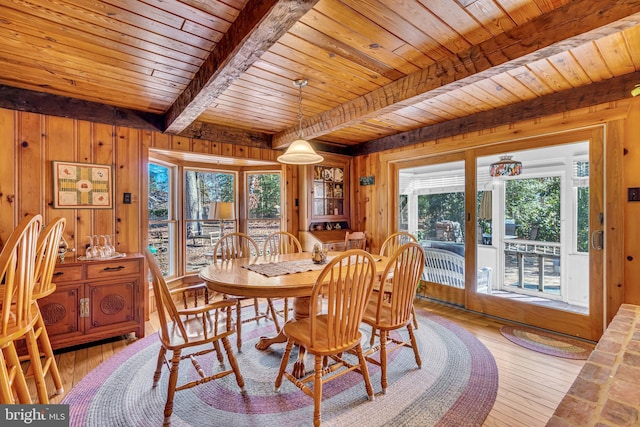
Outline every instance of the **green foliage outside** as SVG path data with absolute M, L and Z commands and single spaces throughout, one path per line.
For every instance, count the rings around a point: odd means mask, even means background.
M 208 212 L 209 204 L 215 201 L 230 202 L 234 202 L 234 174 L 228 173 L 209 172 L 201 171 L 185 171 L 185 201 L 186 219 L 208 219 Z
M 589 187 L 580 187 L 578 190 L 578 211 L 577 222 L 578 220 L 577 229 L 577 248 L 578 252 L 589 252 Z
M 550 242 L 560 242 L 560 177 L 544 177 L 542 178 L 533 178 L 512 180 L 506 181 L 505 215 L 507 219 L 514 219 L 516 226 L 516 235 L 518 239 L 534 240 Z
M 260 174 L 249 174 L 248 179 L 249 195 L 248 199 L 249 215 L 249 219 L 267 219 L 280 217 L 280 174 L 272 174 L 262 173 Z
M 149 220 L 168 220 L 169 214 L 169 169 L 163 166 L 150 163 L 149 166 L 149 195 L 148 200 Z
M 418 195 L 418 240 L 437 240 L 437 235 L 436 226 L 437 222 L 445 220 L 449 221 L 458 222 L 461 228 L 464 229 L 464 215 L 465 211 L 464 204 L 464 193 L 458 192 L 446 193 L 423 195 Z

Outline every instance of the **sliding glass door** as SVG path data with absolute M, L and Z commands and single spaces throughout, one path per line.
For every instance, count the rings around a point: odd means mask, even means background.
M 587 130 L 565 135 L 518 142 L 502 146 L 471 150 L 464 155 L 449 155 L 397 163 L 399 189 L 399 227 L 415 234 L 425 249 L 427 257 L 421 293 L 429 297 L 508 319 L 589 339 L 596 339 L 602 331 L 603 313 L 602 289 L 603 285 L 603 188 L 602 131 Z
M 408 231 L 415 235 L 425 250 L 426 260 L 421 292 L 429 295 L 435 298 L 460 305 L 464 305 L 465 291 L 465 163 L 461 155 L 431 158 L 427 161 L 404 162 L 398 173 L 400 205 L 400 228 Z

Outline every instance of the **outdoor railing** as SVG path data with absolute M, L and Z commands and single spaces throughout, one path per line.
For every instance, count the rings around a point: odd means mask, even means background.
M 557 259 L 559 264 L 561 249 L 561 244 L 553 242 L 534 241 L 526 240 L 511 239 L 504 242 L 504 253 L 507 255 L 515 255 L 517 260 L 518 274 L 518 287 L 524 288 L 524 280 L 525 258 L 534 256 L 537 260 L 538 270 L 538 290 L 543 293 L 545 289 L 545 267 L 544 262 L 546 258 Z

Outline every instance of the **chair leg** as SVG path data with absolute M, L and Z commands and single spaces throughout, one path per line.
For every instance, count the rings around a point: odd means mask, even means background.
M 178 376 L 179 365 L 181 358 L 180 356 L 181 354 L 180 350 L 174 350 L 171 362 L 170 374 L 168 383 L 167 398 L 164 411 L 164 421 L 163 426 L 170 426 L 170 420 L 173 410 L 173 401 L 176 389 Z
M 240 299 L 238 299 L 236 307 L 237 320 L 236 323 L 237 344 L 237 348 L 238 352 L 241 352 L 242 344 L 241 332 L 242 328 L 241 309 L 241 303 Z
M 289 316 L 289 300 L 288 298 L 284 298 L 284 309 L 283 316 L 285 324 L 288 320 Z
M 12 390 L 10 377 L 9 370 L 6 364 L 4 353 L 1 359 L 0 357 L 0 404 L 13 404 L 15 403 Z
M 40 350 L 44 355 L 43 375 L 46 376 L 50 372 L 55 388 L 55 394 L 59 395 L 65 392 L 59 371 L 44 322 L 42 315 L 39 312 L 38 319 L 35 326 L 36 326 L 38 332 L 37 343 Z
M 411 341 L 411 345 L 413 349 L 416 362 L 419 368 L 421 368 L 421 360 L 418 349 L 417 341 L 411 324 L 408 324 L 407 327 L 408 333 Z
M 322 382 L 323 364 L 323 357 L 319 355 L 315 355 L 314 378 L 314 388 L 313 392 L 314 404 L 314 415 L 313 419 L 314 427 L 317 427 L 321 425 L 321 410 L 322 390 L 323 380 Z
M 356 351 L 358 358 L 360 367 L 360 371 L 364 379 L 365 385 L 366 390 L 369 402 L 374 400 L 374 394 L 368 370 L 368 366 L 363 352 L 361 344 L 356 345 Z
M 279 323 L 277 316 L 278 317 L 277 313 L 275 309 L 271 298 L 267 298 L 268 308 L 269 312 L 270 311 L 272 319 L 274 322 L 277 331 L 280 332 L 281 329 Z
M 158 385 L 161 375 L 162 368 L 164 363 L 164 359 L 166 352 L 166 348 L 162 346 L 161 347 L 159 351 L 157 361 L 157 365 L 156 369 L 154 373 L 153 382 L 153 387 L 156 387 Z
M 253 302 L 255 314 L 255 320 L 257 324 L 260 320 L 261 314 L 259 310 L 259 303 L 258 298 L 253 298 Z
M 7 369 L 9 378 L 14 378 L 11 382 L 16 392 L 17 399 L 17 403 L 22 404 L 31 404 L 32 401 L 22 369 L 20 363 L 14 343 L 10 342 L 3 350 L 3 354 L 5 358 L 5 362 Z M 9 403 L 13 403 L 13 393 L 10 389 L 10 397 L 12 401 Z
M 217 355 L 218 362 L 222 365 L 224 362 L 224 358 L 221 352 L 221 349 L 218 341 L 214 341 L 213 344 L 213 346 Z
M 48 404 L 49 402 L 48 394 L 44 377 L 42 362 L 40 357 L 40 353 L 34 331 L 33 329 L 29 329 L 25 335 L 25 338 L 29 355 L 30 365 L 33 372 L 34 382 L 35 382 L 39 404 Z
M 386 395 L 387 383 L 387 337 L 388 331 L 384 330 L 380 330 L 380 353 L 381 379 L 381 383 L 382 393 Z
M 286 346 L 284 354 L 283 354 L 278 374 L 275 383 L 274 388 L 277 392 L 282 383 L 283 376 L 287 366 L 294 343 L 291 339 L 289 339 Z
M 416 314 L 415 310 L 415 306 L 412 306 L 412 314 L 413 324 L 415 329 L 418 329 L 418 323 Z
M 240 371 L 239 366 L 235 357 L 231 349 L 231 346 L 227 337 L 226 336 L 222 338 L 223 346 L 227 355 L 230 364 L 236 378 L 236 381 L 241 391 L 241 393 L 245 393 L 244 387 L 245 383 Z

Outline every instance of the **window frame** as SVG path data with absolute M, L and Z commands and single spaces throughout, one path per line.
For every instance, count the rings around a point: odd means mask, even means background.
M 181 176 L 181 186 L 184 196 L 180 201 L 183 218 L 181 226 L 182 239 L 180 246 L 184 261 L 182 268 L 183 275 L 196 274 L 201 266 L 194 269 L 189 269 L 190 259 L 188 244 L 192 238 L 194 245 L 203 244 L 208 250 L 212 249 L 214 242 L 213 238 L 210 234 L 208 241 L 207 236 L 199 235 L 196 237 L 190 236 L 188 232 L 190 224 L 199 223 L 208 224 L 213 227 L 220 226 L 220 221 L 207 218 L 198 218 L 192 219 L 187 217 L 187 193 L 186 189 L 187 179 L 187 173 L 192 172 L 199 172 L 211 174 L 226 174 L 233 176 L 233 199 L 232 201 L 235 212 L 236 220 L 233 220 L 233 230 L 227 231 L 228 225 L 228 221 L 224 221 L 225 232 L 238 231 L 237 221 L 239 208 L 238 205 L 239 197 L 238 186 L 239 172 L 232 170 L 218 169 L 194 166 L 183 166 Z M 208 204 L 213 201 L 230 201 L 228 200 L 209 200 Z M 202 241 L 198 243 L 194 239 L 201 239 Z
M 177 201 L 179 198 L 179 190 L 177 177 L 179 172 L 179 167 L 175 164 L 154 158 L 150 158 L 147 164 L 166 168 L 168 171 L 168 190 L 169 194 L 167 203 L 168 209 L 167 220 L 148 219 L 148 228 L 147 233 L 149 241 L 149 247 L 151 248 L 153 244 L 153 240 L 151 237 L 151 231 L 154 226 L 165 224 L 167 225 L 166 247 L 168 266 L 167 271 L 162 271 L 166 278 L 174 278 L 180 275 L 179 261 L 179 251 L 175 250 L 179 239 L 178 230 L 180 220 L 179 215 L 179 209 L 177 209 Z M 151 183 L 150 174 L 148 171 L 149 177 L 148 188 Z M 166 238 L 161 235 L 161 241 Z

